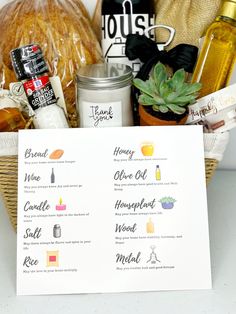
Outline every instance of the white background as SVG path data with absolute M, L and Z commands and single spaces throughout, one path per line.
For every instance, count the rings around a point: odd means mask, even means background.
M 236 129 L 235 129 L 230 132 L 230 142 L 228 146 L 223 160 L 220 165 L 221 168 L 228 169 L 236 169 Z M 82 0 L 82 1 L 86 6 L 89 11 L 89 12 L 92 16 L 96 3 L 97 0 Z M 0 0 L 0 6 L 1 6 L 12 1 L 7 0 Z

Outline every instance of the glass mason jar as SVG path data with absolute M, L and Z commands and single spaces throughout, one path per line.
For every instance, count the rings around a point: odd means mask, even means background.
M 133 76 L 131 68 L 129 66 L 121 64 L 106 64 L 94 64 L 83 67 L 78 71 L 77 78 L 77 109 L 79 116 L 80 127 L 108 127 L 129 126 L 133 126 L 133 114 L 131 96 L 131 88 Z

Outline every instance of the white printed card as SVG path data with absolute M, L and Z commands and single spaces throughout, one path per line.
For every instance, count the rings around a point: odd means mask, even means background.
M 179 126 L 177 127 L 151 127 L 66 129 L 62 130 L 24 130 L 19 132 L 18 222 L 17 267 L 17 295 L 93 293 L 195 289 L 211 289 L 211 277 L 206 190 L 204 160 L 203 135 L 201 126 Z

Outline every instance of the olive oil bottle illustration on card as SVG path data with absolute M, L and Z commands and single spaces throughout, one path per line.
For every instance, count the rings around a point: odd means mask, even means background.
M 51 182 L 52 184 L 55 183 L 55 177 L 54 168 L 52 168 L 51 177 Z
M 156 165 L 156 169 L 155 174 L 156 180 L 159 181 L 161 180 L 161 173 L 160 166 L 158 165 Z

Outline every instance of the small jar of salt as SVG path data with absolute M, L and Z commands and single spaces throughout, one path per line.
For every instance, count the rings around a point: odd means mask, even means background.
M 131 88 L 133 76 L 131 68 L 127 65 L 119 64 L 106 63 L 104 64 L 94 64 L 83 67 L 78 71 L 77 78 L 77 103 L 76 105 L 80 121 L 79 120 L 80 127 L 110 127 L 133 126 L 133 115 L 131 97 Z

